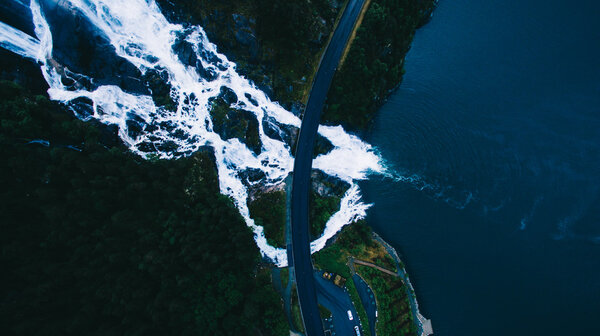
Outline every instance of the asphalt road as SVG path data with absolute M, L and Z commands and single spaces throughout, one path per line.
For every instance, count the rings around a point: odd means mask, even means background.
M 351 336 L 355 335 L 354 326 L 360 326 L 358 315 L 348 293 L 343 289 L 337 286 L 330 281 L 322 278 L 322 272 L 316 270 L 314 274 L 316 284 L 318 301 L 332 313 L 332 318 L 336 336 Z M 347 311 L 350 310 L 353 316 L 353 320 L 349 320 Z
M 310 251 L 310 240 L 308 216 L 310 181 L 312 166 L 312 156 L 320 118 L 329 88 L 340 59 L 365 0 L 350 0 L 341 18 L 330 42 L 323 56 L 314 81 L 302 122 L 296 149 L 292 187 L 291 222 L 292 245 L 288 252 L 288 259 L 295 269 L 297 288 L 300 308 L 305 329 L 307 336 L 324 336 L 323 328 L 318 308 L 316 287 L 313 275 L 313 269 Z

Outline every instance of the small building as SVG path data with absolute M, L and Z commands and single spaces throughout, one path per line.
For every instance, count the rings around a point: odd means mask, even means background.
M 343 288 L 345 287 L 346 279 L 343 277 L 337 274 L 336 274 L 333 280 L 334 284 L 341 288 Z

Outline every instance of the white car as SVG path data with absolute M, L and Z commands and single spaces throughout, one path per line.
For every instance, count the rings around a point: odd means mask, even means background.
M 356 336 L 360 336 L 360 334 L 361 336 L 360 331 L 358 326 L 354 326 L 354 331 L 355 329 Z
M 353 316 L 350 310 L 347 311 L 348 317 L 348 319 L 352 321 L 353 320 Z

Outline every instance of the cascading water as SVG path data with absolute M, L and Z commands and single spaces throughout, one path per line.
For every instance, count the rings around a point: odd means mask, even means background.
M 94 118 L 106 124 L 118 125 L 120 138 L 134 152 L 144 157 L 175 158 L 191 154 L 202 146 L 209 146 L 214 149 L 219 177 L 220 191 L 232 198 L 247 224 L 255 232 L 255 240 L 262 254 L 281 266 L 287 265 L 286 250 L 268 245 L 261 226 L 257 226 L 250 217 L 247 202 L 249 185 L 260 183 L 264 185 L 279 184 L 292 171 L 293 159 L 289 145 L 280 139 L 268 136 L 267 126 L 280 133 L 283 127 L 299 128 L 301 122 L 299 118 L 271 100 L 251 82 L 236 72 L 235 64 L 219 53 L 215 45 L 209 42 L 203 29 L 198 26 L 186 27 L 168 22 L 154 1 L 136 0 L 86 0 L 34 1 L 30 3 L 36 39 L 0 21 L 0 46 L 24 57 L 37 61 L 50 88 L 48 92 L 51 99 L 64 103 L 80 118 Z M 173 109 L 157 106 L 149 92 L 137 92 L 129 87 L 104 80 L 97 74 L 76 73 L 59 57 L 69 50 L 54 51 L 53 27 L 50 18 L 59 11 L 85 20 L 86 29 L 93 29 L 97 41 L 103 41 L 112 48 L 116 58 L 124 60 L 142 76 L 150 71 L 161 72 L 170 86 L 170 96 L 177 106 Z M 319 134 L 329 140 L 334 147 L 329 153 L 317 156 L 312 167 L 351 184 L 341 202 L 340 210 L 330 218 L 322 236 L 311 243 L 311 251 L 317 251 L 345 225 L 364 217 L 369 206 L 361 202 L 360 190 L 354 181 L 365 179 L 369 173 L 384 173 L 383 163 L 371 146 L 344 131 L 342 127 L 319 126 Z M 230 89 L 236 95 L 229 107 L 249 111 L 258 120 L 258 130 L 261 148 L 258 154 L 236 138 L 224 139 L 216 132 L 210 112 L 223 87 Z M 174 45 L 183 43 L 190 47 L 193 52 L 191 62 L 184 62 L 174 49 Z M 250 170 L 262 172 L 262 180 L 249 182 L 242 174 Z

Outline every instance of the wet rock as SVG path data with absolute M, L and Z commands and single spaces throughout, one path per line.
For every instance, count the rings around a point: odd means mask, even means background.
M 315 146 L 313 152 L 313 158 L 316 158 L 318 155 L 325 154 L 331 151 L 334 147 L 329 140 L 322 136 L 318 134 L 315 142 Z
M 237 138 L 256 154 L 260 154 L 261 150 L 261 145 L 258 127 L 258 121 L 256 117 L 252 112 L 241 109 L 231 108 L 225 102 L 222 98 L 218 98 L 212 102 L 212 107 L 210 113 L 213 124 L 213 128 L 216 133 L 220 135 L 222 139 L 228 139 Z
M 92 117 L 94 113 L 93 108 L 93 101 L 90 99 L 86 97 L 78 97 L 69 102 L 69 106 L 70 106 L 75 110 L 79 117 L 83 119 L 87 118 Z
M 41 73 L 39 65 L 29 59 L 25 59 L 2 48 L 0 48 L 0 79 L 13 81 L 24 87 L 28 88 L 33 92 L 37 94 L 45 94 L 48 88 L 48 86 Z
M 238 98 L 235 92 L 231 89 L 225 86 L 221 86 L 220 91 L 218 98 L 222 99 L 225 103 L 226 104 L 230 106 L 231 105 L 237 103 L 238 99 Z
M 265 173 L 261 170 L 257 168 L 251 168 L 244 171 L 239 173 L 239 174 L 243 181 L 250 185 L 263 179 L 266 177 Z
M 245 93 L 245 96 L 249 101 L 252 105 L 257 106 L 258 106 L 258 103 L 249 93 Z
M 156 145 L 156 147 L 160 152 L 169 153 L 173 153 L 177 151 L 179 147 L 175 142 L 171 141 L 166 141 Z
M 262 125 L 263 125 L 264 134 L 273 139 L 285 142 L 293 151 L 296 144 L 299 129 L 293 126 L 287 125 L 278 125 L 275 119 L 271 117 L 267 116 L 263 119 Z
M 269 193 L 276 192 L 280 192 L 285 190 L 285 181 L 281 181 L 283 182 L 271 185 L 265 185 L 264 183 L 260 183 L 252 185 L 248 185 L 248 200 L 247 198 L 249 204 L 253 202 L 262 196 Z
M 291 112 L 298 117 L 302 118 L 305 109 L 305 105 L 299 102 L 293 102 L 291 105 Z
M 141 135 L 142 135 L 143 129 L 143 124 L 140 123 L 134 120 L 127 120 L 126 123 L 128 136 L 132 138 L 133 139 L 135 139 Z
M 184 140 L 188 138 L 189 137 L 188 133 L 181 129 L 176 129 L 172 134 L 172 136 L 180 140 Z
M 14 0 L 12 1 L 4 1 L 0 2 L 0 21 L 19 30 L 20 30 L 31 36 L 35 36 L 33 21 L 31 11 L 29 8 L 29 1 L 25 0 Z
M 95 86 L 104 85 L 113 85 L 120 86 L 124 91 L 136 94 L 149 94 L 148 90 L 141 80 L 141 72 L 132 64 L 125 59 L 118 56 L 114 48 L 110 43 L 107 37 L 90 22 L 87 18 L 65 1 L 58 1 L 46 0 L 41 2 L 42 11 L 49 23 L 53 38 L 53 60 L 73 72 L 94 78 Z
M 195 67 L 197 62 L 197 57 L 192 44 L 185 40 L 186 35 L 182 34 L 177 39 L 173 44 L 172 47 L 173 52 L 176 54 L 180 62 L 188 66 Z
M 171 90 L 172 88 L 168 80 L 169 79 L 167 71 L 156 69 L 151 69 L 146 72 L 143 77 L 144 84 L 149 88 L 152 98 L 156 106 L 162 107 L 168 110 L 173 111 L 177 108 L 177 104 L 171 96 Z
M 198 64 L 196 68 L 196 71 L 200 77 L 210 82 L 216 80 L 218 77 L 218 73 L 214 70 L 210 68 L 206 68 L 202 66 L 202 65 L 199 61 Z
M 143 142 L 137 145 L 137 149 L 141 151 L 141 152 L 148 153 L 156 152 L 157 150 L 154 144 L 150 142 Z
M 319 170 L 313 169 L 311 175 L 311 179 L 312 189 L 318 194 L 323 197 L 336 197 L 341 198 L 350 187 L 350 184 L 338 178 L 331 176 L 327 175 Z
M 199 76 L 208 81 L 212 81 L 216 79 L 218 75 L 214 70 L 209 67 L 204 67 L 198 57 L 194 49 L 192 44 L 185 40 L 186 36 L 187 35 L 183 34 L 177 38 L 172 47 L 173 52 L 177 55 L 178 59 L 185 65 L 189 66 L 195 69 Z M 216 66 L 219 62 L 218 58 L 213 54 L 214 58 L 208 63 L 215 63 Z M 210 57 L 210 53 L 203 51 L 200 56 Z
M 218 64 L 221 62 L 217 55 L 212 52 L 205 49 L 202 49 L 200 52 L 201 56 L 207 63 L 214 64 Z
M 160 123 L 159 122 L 158 126 L 168 132 L 172 132 L 176 127 L 177 126 L 172 123 L 174 122 L 168 121 L 164 121 Z

